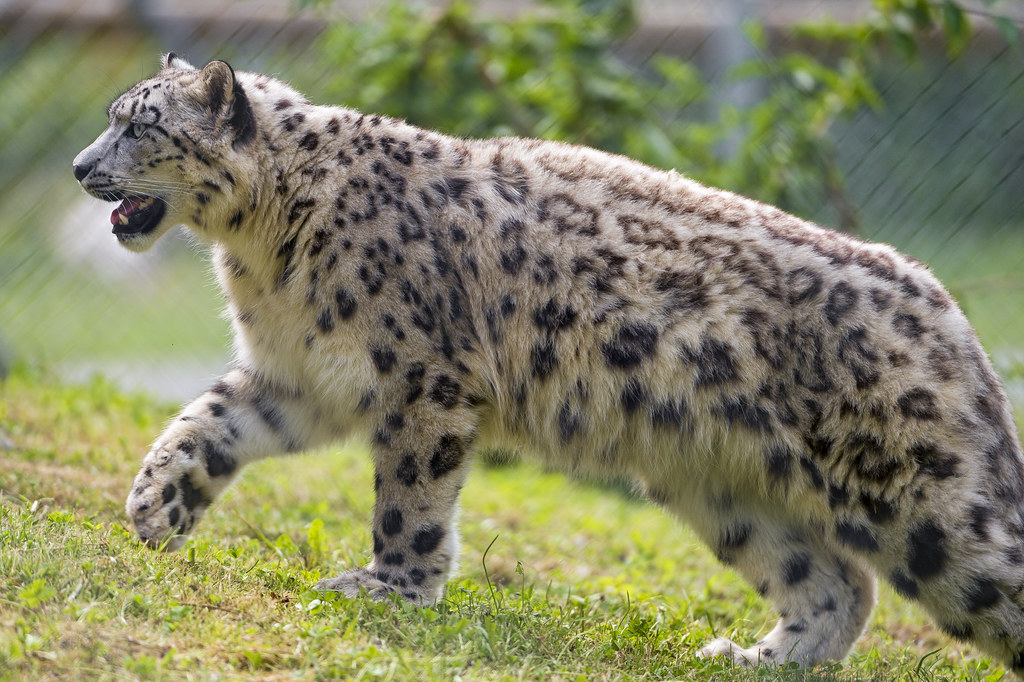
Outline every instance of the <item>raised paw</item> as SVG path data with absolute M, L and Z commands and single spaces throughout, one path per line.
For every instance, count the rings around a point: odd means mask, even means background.
M 169 550 L 179 549 L 184 543 L 184 536 L 196 523 L 213 498 L 213 493 L 209 488 L 209 478 L 188 449 L 155 448 L 145 459 L 142 468 L 136 477 L 126 503 L 126 511 L 133 523 L 140 538 L 152 547 L 163 547 Z
M 763 665 L 778 665 L 777 654 L 769 647 L 756 645 L 752 647 L 745 649 L 726 638 L 716 638 L 698 652 L 698 657 L 703 658 L 724 657 L 732 660 L 735 665 L 742 667 L 749 667 Z

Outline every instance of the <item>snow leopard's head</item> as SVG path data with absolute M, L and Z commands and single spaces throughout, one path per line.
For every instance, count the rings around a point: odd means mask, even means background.
M 164 56 L 160 73 L 137 84 L 113 101 L 108 110 L 109 125 L 103 133 L 73 160 L 74 175 L 88 193 L 103 200 L 120 202 L 110 216 L 114 234 L 122 245 L 134 251 L 145 251 L 172 226 L 183 223 L 202 233 L 206 226 L 223 219 L 249 170 L 244 153 L 255 135 L 256 125 L 251 105 L 231 66 L 222 61 L 212 61 L 200 70 L 172 53 Z

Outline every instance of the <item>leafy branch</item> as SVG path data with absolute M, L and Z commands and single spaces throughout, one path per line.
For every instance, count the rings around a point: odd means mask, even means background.
M 989 0 L 990 12 L 967 7 L 957 0 L 874 0 L 872 11 L 861 21 L 844 24 L 826 21 L 792 27 L 786 50 L 772 49 L 763 26 L 751 21 L 745 30 L 759 56 L 732 67 L 729 79 L 748 84 L 760 95 L 751 105 L 715 107 L 709 84 L 690 62 L 660 53 L 641 65 L 628 64 L 615 50 L 638 26 L 631 0 L 543 0 L 508 19 L 483 16 L 469 0 L 454 0 L 441 8 L 429 9 L 392 0 L 380 13 L 359 21 L 334 22 L 318 46 L 332 73 L 326 94 L 361 109 L 407 118 L 416 124 L 464 136 L 516 135 L 568 140 L 620 153 L 800 212 L 820 204 L 830 206 L 840 228 L 855 232 L 859 216 L 847 194 L 831 134 L 834 124 L 866 108 L 881 108 L 884 102 L 872 79 L 882 60 L 919 61 L 923 47 L 939 42 L 950 60 L 964 52 L 974 34 L 973 16 L 992 22 L 1011 45 L 1019 46 L 1021 29 L 998 11 L 1000 0 Z

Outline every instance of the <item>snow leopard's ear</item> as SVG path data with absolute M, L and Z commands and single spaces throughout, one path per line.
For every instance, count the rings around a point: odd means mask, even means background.
M 198 102 L 207 106 L 215 113 L 219 113 L 223 108 L 231 106 L 235 87 L 235 76 L 232 67 L 223 61 L 215 60 L 207 64 L 200 73 L 193 95 Z
M 196 70 L 194 66 L 174 53 L 175 52 L 169 52 L 161 58 L 161 69 Z
M 255 117 L 245 91 L 236 78 L 233 68 L 224 61 L 216 60 L 207 64 L 202 70 L 190 93 L 196 103 L 205 108 L 215 118 L 226 122 L 228 126 L 233 132 L 233 147 L 237 149 L 251 140 L 255 131 Z

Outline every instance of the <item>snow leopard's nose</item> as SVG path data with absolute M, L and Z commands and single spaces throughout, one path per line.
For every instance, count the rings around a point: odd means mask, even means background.
M 95 165 L 91 163 L 84 163 L 80 164 L 76 163 L 72 165 L 75 178 L 80 182 L 91 172 Z

